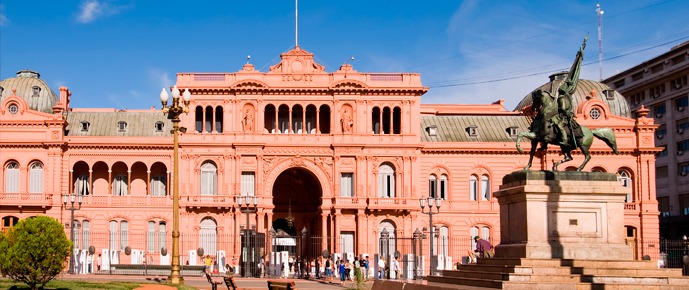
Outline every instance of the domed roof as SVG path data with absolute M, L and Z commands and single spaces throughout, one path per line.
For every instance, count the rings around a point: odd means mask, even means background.
M 608 105 L 612 114 L 623 117 L 632 118 L 632 115 L 627 100 L 617 91 L 602 83 L 590 80 L 580 79 L 578 82 L 576 90 L 573 95 L 572 100 L 572 108 L 577 108 L 579 104 L 587 100 L 587 96 L 592 96 L 591 92 L 595 91 L 596 97 Z M 538 89 L 546 91 L 553 91 L 568 74 L 568 72 L 563 72 L 550 75 L 550 82 L 547 83 L 535 89 L 534 91 Z M 514 109 L 520 111 L 532 104 L 531 91 L 521 101 Z
M 59 99 L 55 92 L 52 90 L 44 80 L 40 79 L 40 74 L 34 71 L 28 70 L 22 70 L 17 73 L 17 77 L 5 79 L 0 81 L 0 102 L 6 98 L 12 95 L 12 90 L 16 88 L 16 95 L 24 99 L 28 104 L 30 109 L 47 113 L 53 113 L 52 107 L 57 103 Z

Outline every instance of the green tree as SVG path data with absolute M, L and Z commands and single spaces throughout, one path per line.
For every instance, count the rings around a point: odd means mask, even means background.
M 61 272 L 65 265 L 72 243 L 67 238 L 61 224 L 56 219 L 45 216 L 39 216 L 21 220 L 4 235 L 0 234 L 0 271 L 16 281 L 25 283 L 33 289 L 43 288 L 43 286 Z

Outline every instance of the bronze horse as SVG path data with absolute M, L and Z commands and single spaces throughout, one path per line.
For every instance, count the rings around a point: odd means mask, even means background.
M 522 136 L 531 140 L 531 146 L 529 161 L 524 170 L 528 170 L 531 167 L 533 158 L 538 145 L 540 144 L 539 150 L 546 150 L 548 144 L 560 145 L 561 151 L 565 158 L 553 164 L 552 170 L 557 172 L 557 166 L 565 162 L 573 160 L 571 152 L 576 149 L 580 149 L 585 158 L 583 163 L 576 169 L 580 172 L 591 159 L 589 150 L 593 142 L 593 136 L 603 141 L 612 149 L 615 154 L 619 154 L 614 133 L 611 128 L 597 128 L 592 130 L 586 127 L 576 124 L 574 120 L 571 121 L 575 127 L 580 127 L 580 134 L 569 134 L 572 132 L 565 132 L 572 136 L 566 145 L 561 144 L 560 132 L 556 132 L 556 127 L 553 123 L 553 117 L 558 113 L 558 103 L 554 96 L 548 92 L 538 90 L 532 94 L 533 103 L 532 110 L 538 112 L 531 125 L 531 132 L 520 132 L 517 137 L 516 145 L 518 152 L 523 153 L 520 143 Z

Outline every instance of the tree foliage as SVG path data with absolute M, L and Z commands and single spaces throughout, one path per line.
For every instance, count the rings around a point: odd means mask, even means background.
M 25 283 L 33 289 L 37 289 L 37 286 L 43 287 L 49 281 L 61 272 L 65 265 L 72 243 L 67 238 L 61 224 L 56 219 L 45 216 L 39 216 L 21 220 L 4 235 L 0 234 L 0 271 L 14 280 Z

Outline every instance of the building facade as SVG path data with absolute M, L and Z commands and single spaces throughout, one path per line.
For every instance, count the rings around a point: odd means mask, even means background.
M 651 110 L 650 115 L 659 126 L 654 139 L 656 145 L 663 150 L 657 154 L 656 169 L 656 191 L 659 204 L 661 237 L 669 239 L 680 239 L 684 236 L 689 235 L 689 176 L 689 155 L 686 154 L 689 148 L 689 114 L 687 108 L 689 104 L 689 87 L 687 80 L 689 73 L 689 42 L 684 42 L 665 53 L 622 72 L 603 81 L 624 95 L 633 110 L 643 107 Z
M 20 71 L 17 77 L 0 81 L 1 98 L 0 107 L 0 216 L 4 230 L 22 219 L 37 215 L 54 216 L 74 232 L 76 248 L 85 250 L 92 246 L 115 263 L 170 263 L 161 248 L 170 249 L 172 224 L 171 191 L 175 178 L 179 179 L 181 248 L 182 263 L 198 264 L 197 250 L 225 259 L 242 259 L 243 241 L 249 240 L 259 257 L 279 247 L 306 257 L 316 257 L 326 249 L 331 253 L 373 254 L 387 252 L 412 253 L 409 240 L 417 229 L 429 231 L 429 217 L 421 211 L 419 199 L 429 197 L 443 199 L 438 214 L 433 215 L 434 254 L 458 260 L 472 249 L 473 237 L 479 235 L 499 244 L 499 206 L 492 194 L 501 184 L 503 175 L 525 167 L 529 154 L 519 154 L 514 146 L 518 132 L 530 130 L 530 93 L 513 111 L 505 108 L 502 101 L 484 105 L 422 104 L 421 98 L 428 90 L 417 73 L 360 73 L 347 63 L 332 73 L 314 61 L 314 55 L 298 47 L 282 54 L 280 62 L 261 73 L 251 63 L 234 73 L 178 73 L 176 86 L 192 93 L 188 114 L 182 114 L 181 125 L 187 130 L 179 136 L 179 176 L 173 176 L 173 141 L 170 122 L 160 109 L 138 110 L 70 108 L 70 91 L 62 86 L 56 95 L 36 72 Z M 630 192 L 625 205 L 625 222 L 629 243 L 637 259 L 647 254 L 657 258 L 658 249 L 643 247 L 642 242 L 658 240 L 658 210 L 655 193 L 655 126 L 646 108 L 632 112 L 621 94 L 598 82 L 581 80 L 572 102 L 580 125 L 611 128 L 616 132 L 620 155 L 614 155 L 602 141 L 595 141 L 590 152 L 594 156 L 585 169 L 617 173 Z M 562 157 L 556 147 L 538 154 L 533 169 L 547 170 Z M 75 222 L 70 226 L 71 212 L 62 205 L 61 194 L 76 193 L 83 195 L 82 209 L 74 211 Z M 244 213 L 236 200 L 243 196 L 257 197 L 257 213 Z M 279 242 L 275 235 L 303 237 L 300 245 Z M 575 152 L 574 161 L 565 164 L 570 171 L 584 160 Z M 387 233 L 396 242 L 380 244 L 381 233 Z M 559 73 L 541 88 L 548 88 L 562 78 Z M 428 252 L 428 238 L 421 248 Z M 244 240 L 244 235 L 259 237 Z

